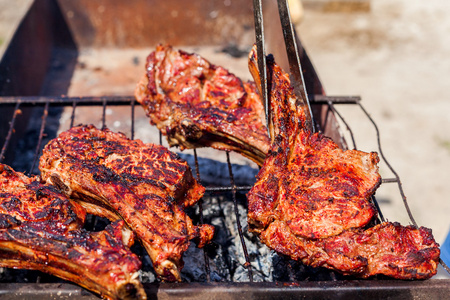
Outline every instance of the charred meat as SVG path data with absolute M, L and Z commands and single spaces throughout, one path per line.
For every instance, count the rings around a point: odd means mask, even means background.
M 308 238 L 321 238 L 337 234 L 347 229 L 367 225 L 376 212 L 370 201 L 370 197 L 381 182 L 377 164 L 379 159 L 376 153 L 366 153 L 354 150 L 343 151 L 330 139 L 319 133 L 313 134 L 303 128 L 304 114 L 300 106 L 296 105 L 296 97 L 291 89 L 288 75 L 272 60 L 267 62 L 272 79 L 271 83 L 272 133 L 273 141 L 265 163 L 260 171 L 255 185 L 249 194 L 249 216 L 254 232 L 265 228 L 275 219 L 282 218 L 296 234 Z M 258 76 L 255 49 L 250 54 L 250 69 L 254 77 Z
M 265 162 L 257 176 L 257 181 L 248 194 L 248 219 L 250 230 L 257 234 L 264 243 L 278 252 L 309 265 L 327 267 L 343 273 L 366 277 L 379 274 L 405 279 L 430 277 L 435 274 L 439 256 L 439 249 L 432 236 L 430 231 L 424 228 L 403 227 L 398 224 L 386 223 L 367 229 L 368 224 L 376 215 L 376 211 L 370 200 L 381 181 L 377 165 L 379 159 L 377 154 L 353 150 L 343 151 L 330 139 L 319 133 L 312 134 L 304 125 L 305 115 L 290 86 L 289 76 L 270 58 L 267 63 L 271 89 L 270 94 L 272 120 L 270 128 L 273 140 Z M 249 67 L 257 83 L 259 73 L 257 67 L 256 48 L 249 55 Z
M 235 151 L 262 165 L 270 144 L 266 127 L 263 121 L 263 106 L 253 82 L 243 82 L 224 68 L 212 64 L 196 54 L 190 54 L 180 50 L 175 50 L 170 46 L 159 45 L 147 58 L 146 73 L 137 86 L 135 93 L 136 99 L 143 107 L 150 118 L 150 122 L 157 127 L 166 136 L 171 146 L 178 146 L 182 149 L 188 148 L 209 147 L 218 149 Z
M 160 278 L 168 281 L 181 280 L 180 271 L 183 266 L 182 255 L 187 249 L 191 239 L 196 239 L 200 248 L 211 240 L 214 232 L 213 227 L 209 225 L 194 226 L 191 219 L 185 214 L 184 209 L 196 203 L 203 196 L 204 188 L 193 177 L 189 164 L 162 146 L 144 143 L 139 140 L 131 140 L 121 133 L 114 133 L 107 129 L 100 130 L 91 125 L 75 127 L 61 134 L 45 146 L 40 162 L 41 175 L 44 180 L 57 186 L 68 195 L 79 201 L 89 213 L 106 217 L 113 221 L 120 218 L 135 232 L 146 249 L 153 263 L 153 267 Z
M 325 267 L 339 272 L 345 275 L 351 275 L 364 278 L 380 274 L 398 279 L 426 279 L 436 274 L 440 254 L 439 246 L 434 240 L 431 230 L 423 227 L 403 226 L 398 223 L 384 222 L 365 230 L 356 228 L 345 231 L 340 234 L 321 239 L 309 239 L 295 234 L 288 226 L 286 222 L 280 221 L 273 221 L 266 229 L 261 232 L 260 239 L 267 245 L 279 253 L 314 267 Z
M 123 221 L 117 221 L 107 226 L 105 230 L 97 232 L 89 232 L 82 229 L 86 214 L 85 210 L 78 204 L 72 202 L 54 187 L 47 184 L 41 184 L 37 177 L 30 178 L 21 173 L 16 172 L 6 165 L 0 164 L 0 267 L 31 269 L 42 271 L 76 283 L 109 299 L 146 299 L 146 294 L 138 278 L 138 271 L 141 265 L 139 258 L 128 249 L 133 244 L 133 233 L 125 226 Z

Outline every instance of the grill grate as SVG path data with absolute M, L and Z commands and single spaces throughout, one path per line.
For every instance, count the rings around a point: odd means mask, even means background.
M 14 134 L 18 116 L 21 114 L 21 109 L 25 107 L 42 107 L 41 123 L 35 150 L 29 173 L 32 174 L 41 153 L 46 135 L 46 128 L 50 109 L 57 107 L 72 107 L 70 122 L 70 127 L 76 123 L 75 111 L 79 106 L 96 106 L 101 107 L 102 111 L 101 121 L 102 127 L 106 127 L 107 109 L 108 105 L 121 106 L 129 106 L 131 111 L 131 139 L 135 137 L 135 99 L 131 97 L 113 96 L 115 97 L 0 97 L 0 109 L 5 106 L 14 106 L 14 112 L 11 117 L 10 125 L 0 153 L 0 162 L 4 161 L 4 155 Z M 252 186 L 247 184 L 241 185 L 235 181 L 234 167 L 231 162 L 230 155 L 226 151 L 226 164 L 228 171 L 229 185 L 206 185 L 206 192 L 204 198 L 219 194 L 224 196 L 233 203 L 234 217 L 236 221 L 237 233 L 244 260 L 240 267 L 246 270 L 247 277 L 236 280 L 231 276 L 223 276 L 219 281 L 211 262 L 211 249 L 206 248 L 202 249 L 203 265 L 205 277 L 198 281 L 210 283 L 224 280 L 229 282 L 238 281 L 248 282 L 261 281 L 263 271 L 254 267 L 254 254 L 248 252 L 248 238 L 245 237 L 242 221 L 242 213 L 239 209 L 239 200 Z M 418 226 L 412 215 L 402 188 L 402 184 L 398 175 L 386 159 L 382 151 L 380 140 L 380 135 L 377 125 L 362 105 L 360 97 L 335 97 L 316 95 L 312 100 L 312 106 L 325 105 L 344 125 L 351 138 L 353 149 L 357 148 L 354 134 L 347 122 L 336 107 L 340 105 L 353 105 L 362 110 L 375 128 L 379 155 L 395 176 L 391 178 L 382 178 L 382 184 L 397 183 L 406 211 L 412 224 Z M 297 262 L 274 255 L 272 269 L 278 269 L 288 270 L 288 275 L 274 272 L 272 282 L 289 282 L 294 285 L 306 281 L 324 280 L 334 282 L 339 282 L 348 278 L 332 271 L 321 271 L 303 266 Z M 200 224 L 205 222 L 205 209 L 210 209 L 209 205 L 202 199 L 197 206 L 196 218 Z M 197 179 L 201 182 L 200 171 L 201 165 L 197 150 L 193 150 L 194 161 L 192 167 L 195 171 Z M 379 212 L 380 221 L 385 221 L 375 196 L 373 201 Z M 90 222 L 92 227 L 96 227 L 98 219 L 93 217 Z M 449 267 L 441 260 L 441 264 L 446 271 L 450 273 Z M 41 282 L 41 276 L 37 276 L 36 283 Z M 163 139 L 160 133 L 159 141 L 163 144 Z

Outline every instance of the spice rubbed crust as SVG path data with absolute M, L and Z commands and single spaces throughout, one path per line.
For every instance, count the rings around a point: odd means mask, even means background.
M 193 177 L 189 165 L 177 155 L 162 146 L 144 143 L 139 140 L 130 140 L 124 134 L 115 133 L 107 129 L 100 130 L 91 125 L 74 127 L 63 133 L 46 145 L 39 166 L 43 179 L 57 186 L 68 195 L 78 200 L 88 212 L 115 220 L 121 218 L 136 234 L 148 252 L 156 272 L 161 279 L 168 281 L 181 281 L 180 271 L 183 266 L 182 256 L 189 246 L 189 240 L 195 239 L 199 247 L 210 241 L 214 233 L 213 227 L 209 225 L 194 226 L 190 218 L 185 214 L 184 209 L 196 203 L 203 196 L 204 188 Z
M 210 147 L 221 150 L 236 151 L 261 166 L 269 148 L 270 142 L 264 122 L 264 114 L 263 107 L 254 82 L 244 82 L 240 79 L 222 67 L 214 65 L 198 55 L 176 50 L 167 45 L 158 45 L 155 50 L 147 57 L 146 71 L 136 88 L 135 93 L 136 99 L 143 107 L 152 124 L 156 126 L 167 139 L 171 146 L 179 146 L 181 150 L 202 147 Z
M 90 232 L 83 229 L 86 212 L 80 205 L 72 201 L 53 186 L 41 183 L 38 177 L 28 177 L 0 163 L 0 267 L 29 269 L 42 271 L 76 283 L 108 299 L 146 299 L 146 295 L 138 277 L 138 272 L 141 266 L 141 261 L 129 248 L 133 243 L 133 235 L 123 221 L 119 220 L 108 225 L 104 230 L 96 232 Z
M 374 226 L 377 213 L 370 199 L 382 181 L 378 171 L 379 155 L 355 150 L 342 150 L 329 138 L 320 133 L 311 133 L 310 129 L 305 128 L 305 113 L 297 103 L 297 99 L 290 85 L 289 76 L 269 57 L 267 65 L 270 81 L 271 125 L 272 143 L 266 159 L 257 176 L 257 181 L 247 195 L 248 201 L 248 221 L 250 231 L 258 235 L 261 241 L 276 251 L 311 266 L 330 268 L 343 274 L 361 277 L 367 277 L 379 274 L 401 279 L 424 279 L 436 275 L 440 251 L 429 229 L 386 222 Z M 249 55 L 249 68 L 256 82 L 260 82 L 255 47 Z

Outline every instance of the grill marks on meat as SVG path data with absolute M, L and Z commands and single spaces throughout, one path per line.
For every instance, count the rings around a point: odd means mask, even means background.
M 57 186 L 68 195 L 77 199 L 90 213 L 106 217 L 113 221 L 121 217 L 137 235 L 149 254 L 156 272 L 161 278 L 168 281 L 181 280 L 180 271 L 183 266 L 182 256 L 189 246 L 189 240 L 196 239 L 200 248 L 211 240 L 214 232 L 213 227 L 209 225 L 194 226 L 191 219 L 185 214 L 184 209 L 196 203 L 203 196 L 204 188 L 193 177 L 189 165 L 179 157 L 162 146 L 144 143 L 139 140 L 131 140 L 121 133 L 114 133 L 107 129 L 100 130 L 91 125 L 75 127 L 62 133 L 45 147 L 40 162 L 41 175 L 44 180 Z
M 133 234 L 125 227 L 123 221 L 117 221 L 107 226 L 105 230 L 97 232 L 88 232 L 82 229 L 86 213 L 84 209 L 76 203 L 72 203 L 65 195 L 56 190 L 53 186 L 41 184 L 37 178 L 30 178 L 13 170 L 8 166 L 0 164 L 0 267 L 32 269 L 42 271 L 74 282 L 109 299 L 146 299 L 146 295 L 138 278 L 138 271 L 141 265 L 139 258 L 128 249 L 133 244 Z
M 304 114 L 300 106 L 296 105 L 296 98 L 290 86 L 289 78 L 272 59 L 268 63 L 271 79 L 272 135 L 274 139 L 266 161 L 258 175 L 256 183 L 249 194 L 249 218 L 255 232 L 265 229 L 274 219 L 284 221 L 295 234 L 308 238 L 322 238 L 339 233 L 350 228 L 365 226 L 372 218 L 376 212 L 369 199 L 381 181 L 376 164 L 379 160 L 376 153 L 366 153 L 354 150 L 343 151 L 330 139 L 319 133 L 313 134 L 303 128 Z M 254 48 L 249 59 L 251 73 L 254 77 L 258 77 L 256 53 Z
M 263 122 L 263 107 L 253 82 L 244 82 L 220 66 L 213 65 L 198 55 L 174 50 L 169 46 L 160 45 L 147 57 L 146 73 L 137 86 L 135 93 L 136 99 L 144 108 L 151 121 L 166 136 L 171 146 L 179 146 L 182 150 L 187 148 L 210 147 L 218 149 L 235 151 L 262 165 L 270 144 L 266 128 Z
M 397 223 L 384 222 L 366 230 L 358 229 L 351 229 L 337 235 L 322 239 L 308 239 L 294 234 L 284 221 L 274 221 L 260 234 L 260 239 L 277 252 L 314 267 L 324 267 L 338 271 L 345 275 L 353 275 L 365 278 L 375 275 L 381 274 L 399 279 L 427 279 L 436 273 L 440 253 L 439 247 L 434 240 L 431 231 L 425 227 L 415 228 L 411 226 L 403 226 Z
M 383 223 L 372 228 L 363 230 L 377 213 L 370 200 L 381 181 L 377 165 L 379 159 L 376 153 L 367 153 L 355 150 L 343 151 L 330 139 L 319 133 L 312 134 L 309 130 L 304 128 L 304 113 L 300 106 L 296 105 L 296 98 L 290 86 L 289 78 L 271 58 L 267 62 L 271 89 L 270 94 L 272 114 L 271 126 L 272 144 L 264 164 L 257 176 L 257 181 L 247 195 L 249 208 L 248 215 L 249 228 L 267 245 L 278 252 L 312 266 L 321 266 L 333 269 L 345 274 L 351 274 L 364 277 L 380 274 L 404 279 L 427 278 L 435 274 L 439 257 L 439 245 L 434 241 L 430 230 L 423 228 L 403 227 L 396 223 Z M 257 65 L 256 50 L 254 47 L 249 56 L 249 68 L 257 83 L 259 82 Z
M 378 156 L 374 153 L 363 153 L 359 151 L 343 151 L 331 140 L 319 134 L 311 135 L 306 131 L 301 131 L 292 149 L 292 153 L 287 160 L 286 170 L 281 177 L 279 187 L 279 201 L 276 209 L 296 235 L 311 238 L 322 238 L 338 234 L 345 230 L 366 225 L 377 212 L 369 200 L 381 181 L 377 171 Z

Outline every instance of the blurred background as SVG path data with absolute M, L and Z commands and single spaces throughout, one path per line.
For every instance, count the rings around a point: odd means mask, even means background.
M 437 241 L 442 244 L 450 228 L 450 98 L 449 94 L 450 82 L 450 2 L 440 0 L 421 1 L 413 0 L 371 0 L 368 11 L 359 11 L 305 10 L 302 21 L 298 26 L 300 36 L 313 61 L 328 95 L 360 95 L 364 106 L 369 112 L 379 127 L 383 153 L 399 175 L 412 212 L 418 224 L 432 228 Z M 381 195 L 386 217 L 391 221 L 398 220 L 403 223 L 408 221 L 400 217 L 401 203 L 394 201 L 395 195 L 388 193 Z M 368 140 L 363 137 L 371 135 L 366 126 L 352 126 L 359 136 L 358 148 L 368 151 L 375 148 L 365 144 Z M 348 119 L 357 124 L 362 119 L 356 117 Z
M 450 101 L 449 97 L 450 79 L 450 2 L 443 0 L 349 0 L 345 1 L 307 0 L 291 2 L 292 15 L 299 36 L 321 80 L 328 96 L 361 96 L 363 105 L 377 124 L 380 133 L 381 151 L 400 177 L 412 214 L 419 225 L 431 228 L 437 241 L 443 244 L 450 228 Z M 33 1 L 29 0 L 0 0 L 0 58 L 7 47 L 17 27 Z M 378 152 L 374 127 L 360 110 L 338 107 L 355 134 L 358 149 Z M 386 219 L 400 222 L 405 225 L 410 223 L 395 183 L 383 185 L 376 195 Z M 229 67 L 240 76 L 246 77 L 246 66 L 227 65 L 225 57 L 213 62 Z M 140 78 L 140 74 L 123 74 L 130 77 L 129 96 L 133 93 L 136 78 Z M 84 67 L 94 64 L 112 64 L 111 60 L 92 62 L 87 55 L 83 60 Z M 380 172 L 385 179 L 393 176 L 385 165 L 380 165 Z M 142 64 L 149 50 L 145 49 L 136 54 Z M 102 93 L 93 86 L 89 94 Z M 202 55 L 209 60 L 208 53 L 205 49 Z M 234 5 L 238 1 L 227 1 Z

